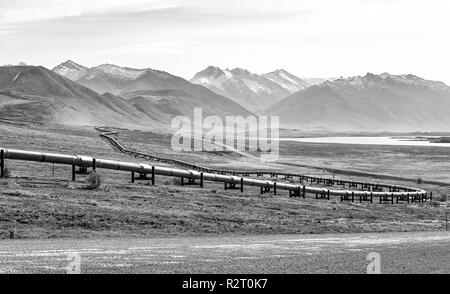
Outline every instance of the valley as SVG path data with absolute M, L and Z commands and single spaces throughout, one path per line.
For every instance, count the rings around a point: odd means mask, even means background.
M 444 225 L 445 209 L 436 199 L 432 202 L 391 205 L 341 202 L 337 198 L 330 201 L 313 199 L 310 195 L 305 199 L 290 198 L 288 193 L 268 194 L 260 195 L 258 188 L 248 188 L 242 193 L 233 190 L 223 191 L 223 185 L 207 182 L 204 190 L 197 187 L 183 186 L 167 178 L 157 179 L 154 187 L 146 181 L 130 184 L 129 174 L 118 171 L 101 171 L 104 181 L 102 188 L 95 190 L 83 189 L 85 176 L 79 175 L 76 182 L 70 182 L 70 168 L 64 166 L 15 161 L 6 164 L 11 176 L 1 181 L 2 215 L 0 235 L 7 239 L 9 230 L 13 229 L 17 238 L 52 238 L 133 237 L 189 235 L 300 233 L 367 232 L 442 230 Z M 25 127 L 0 124 L 1 135 L 0 142 L 1 147 L 50 152 L 86 155 L 115 160 L 138 162 L 142 161 L 117 152 L 90 127 L 80 127 L 29 125 Z M 277 164 L 263 165 L 230 153 L 219 155 L 206 152 L 175 154 L 170 150 L 170 135 L 122 129 L 119 133 L 119 139 L 134 149 L 160 156 L 172 157 L 213 167 L 247 170 L 249 166 L 319 176 L 400 184 L 398 180 L 381 180 L 329 172 L 312 167 Z M 298 145 L 281 145 L 281 161 L 304 162 L 303 158 L 308 158 L 307 163 L 330 167 L 328 146 L 318 149 L 314 144 L 302 143 Z M 390 174 L 417 176 L 409 166 L 413 161 L 414 149 L 404 149 L 390 153 L 390 164 L 383 162 L 383 172 Z M 357 162 L 366 162 L 368 158 L 373 166 L 364 170 L 378 170 L 380 157 L 368 157 L 373 151 L 370 146 L 360 149 L 356 147 L 345 151 L 348 157 L 336 156 L 331 166 L 342 168 L 356 168 L 349 158 Z M 421 187 L 434 192 L 434 199 L 448 192 L 446 187 L 424 183 Z M 445 155 L 430 153 L 421 159 L 421 164 L 436 164 L 433 158 Z M 437 170 L 434 174 L 429 174 L 423 179 L 437 179 L 441 177 Z M 403 164 L 395 163 L 398 158 L 403 158 Z M 407 181 L 404 185 L 418 186 Z M 161 166 L 161 162 L 149 163 Z
M 90 68 L 67 62 L 51 71 L 42 67 L 24 66 L 0 67 L 0 89 L 2 94 L 0 108 L 0 147 L 5 148 L 93 156 L 106 159 L 135 162 L 140 160 L 120 153 L 99 136 L 94 126 L 107 126 L 118 130 L 117 139 L 131 149 L 161 157 L 172 158 L 216 169 L 244 170 L 255 169 L 339 179 L 413 186 L 433 192 L 435 198 L 432 202 L 391 205 L 341 202 L 337 198 L 329 201 L 319 200 L 310 195 L 304 199 L 290 198 L 287 193 L 274 195 L 266 194 L 260 195 L 257 188 L 247 189 L 242 193 L 231 190 L 224 191 L 222 184 L 208 183 L 206 189 L 178 185 L 176 179 L 161 179 L 154 187 L 145 182 L 131 184 L 129 175 L 114 170 L 103 174 L 104 182 L 102 188 L 92 191 L 83 188 L 85 176 L 78 177 L 75 183 L 70 182 L 70 170 L 63 166 L 44 164 L 44 168 L 30 162 L 19 162 L 8 166 L 9 178 L 2 181 L 3 215 L 1 233 L 4 238 L 12 227 L 18 238 L 49 238 L 168 235 L 306 233 L 442 230 L 445 198 L 448 194 L 448 170 L 446 166 L 450 155 L 446 148 L 415 146 L 398 146 L 304 142 L 280 140 L 280 156 L 276 162 L 267 163 L 257 159 L 258 151 L 247 152 L 249 156 L 234 152 L 174 152 L 171 147 L 170 120 L 177 115 L 191 115 L 194 107 L 201 107 L 206 115 L 236 115 L 249 116 L 251 112 L 233 101 L 209 89 L 165 72 L 149 69 L 130 69 L 107 64 Z M 277 97 L 276 107 L 310 93 L 320 93 L 318 97 L 308 98 L 314 106 L 305 110 L 312 118 L 315 108 L 325 111 L 316 122 L 327 130 L 326 119 L 342 129 L 340 133 L 322 130 L 318 132 L 307 131 L 311 125 L 307 120 L 301 129 L 287 128 L 281 130 L 282 137 L 310 137 L 341 135 L 346 132 L 353 134 L 358 112 L 352 108 L 333 108 L 332 116 L 327 114 L 328 101 L 345 101 L 344 105 L 353 105 L 349 98 L 335 97 L 336 87 L 347 87 L 348 82 L 363 81 L 368 85 L 351 89 L 358 91 L 380 86 L 405 87 L 404 80 L 416 91 L 421 86 L 425 94 L 447 92 L 446 86 L 417 78 L 385 75 L 381 77 L 366 76 L 360 79 L 338 79 L 310 87 L 281 69 L 260 77 L 239 68 L 233 72 L 239 76 L 274 83 L 283 77 L 284 91 L 301 89 L 288 98 Z M 346 119 L 347 129 L 340 125 L 338 117 Z M 371 136 L 384 136 L 387 134 L 370 130 Z M 446 121 L 447 117 L 441 116 L 432 121 Z M 344 111 L 353 111 L 354 117 L 345 115 Z M 289 109 L 308 106 L 300 103 Z M 320 95 L 323 87 L 329 97 Z M 282 114 L 281 119 L 288 119 L 289 115 Z M 218 68 L 208 68 L 214 71 L 221 74 Z M 363 126 L 358 132 L 368 132 Z M 18 213 L 18 207 L 27 207 Z M 157 165 L 166 165 L 160 162 L 152 162 Z M 410 90 L 402 88 L 404 93 Z

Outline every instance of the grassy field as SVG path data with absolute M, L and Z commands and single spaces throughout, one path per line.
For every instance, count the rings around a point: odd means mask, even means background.
M 70 167 L 43 163 L 6 161 L 11 177 L 0 182 L 0 238 L 8 238 L 10 229 L 14 231 L 16 238 L 143 237 L 155 236 L 200 235 L 290 234 L 305 233 L 368 232 L 399 231 L 442 230 L 445 226 L 444 221 L 445 217 L 444 208 L 435 203 L 386 205 L 351 203 L 340 203 L 337 199 L 329 201 L 323 200 L 289 198 L 286 191 L 276 196 L 269 194 L 259 195 L 259 189 L 247 187 L 243 193 L 229 190 L 224 192 L 222 184 L 205 183 L 205 189 L 177 185 L 173 178 L 156 178 L 156 186 L 151 186 L 148 182 L 129 183 L 130 177 L 128 173 L 100 170 L 105 183 L 99 190 L 87 190 L 84 181 L 87 175 L 80 175 L 75 183 L 70 182 Z M 139 160 L 118 153 L 92 128 L 84 127 L 74 128 L 55 126 L 27 126 L 0 124 L 0 147 L 88 155 L 96 157 L 135 162 Z M 162 156 L 173 157 L 210 166 L 233 168 L 270 168 L 308 174 L 331 176 L 330 172 L 313 168 L 289 166 L 278 164 L 263 165 L 257 161 L 231 153 L 215 154 L 205 152 L 173 154 L 169 146 L 170 136 L 134 131 L 121 131 L 117 138 L 128 147 L 145 152 Z M 318 146 L 282 147 L 282 158 L 294 157 L 303 162 L 319 163 L 320 151 Z M 362 161 L 368 158 L 368 154 L 379 150 L 338 150 L 334 165 L 344 168 L 351 155 L 360 157 L 354 159 Z M 322 145 L 323 161 L 333 158 L 331 150 Z M 429 186 L 436 192 L 444 193 L 445 186 Z M 386 170 L 387 173 L 403 174 L 394 170 Z M 414 160 L 411 154 L 410 161 Z

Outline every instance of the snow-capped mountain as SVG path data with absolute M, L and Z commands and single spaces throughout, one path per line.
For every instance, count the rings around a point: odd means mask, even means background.
M 2 92 L 2 99 L 6 100 L 5 107 L 0 107 L 0 117 L 24 121 L 30 121 L 44 123 L 52 123 L 68 125 L 100 125 L 123 126 L 137 126 L 146 123 L 150 125 L 158 125 L 154 118 L 144 114 L 127 101 L 119 97 L 112 96 L 106 97 L 73 81 L 43 67 L 31 66 L 0 67 L 0 92 Z
M 386 73 L 378 75 L 369 73 L 364 76 L 359 76 L 338 79 L 332 82 L 328 81 L 295 93 L 272 106 L 266 113 L 270 115 L 279 115 L 281 123 L 292 125 L 306 129 L 342 131 L 362 130 L 385 131 L 450 131 L 450 87 L 441 82 L 427 80 L 410 74 L 406 75 L 393 75 Z
M 89 88 L 101 94 L 109 93 L 115 95 L 125 98 L 142 112 L 155 118 L 163 120 L 167 122 L 175 115 L 192 115 L 194 107 L 202 107 L 204 111 L 205 115 L 249 115 L 250 113 L 247 109 L 225 97 L 221 96 L 206 88 L 199 85 L 193 84 L 182 78 L 163 71 L 148 68 L 142 69 L 137 69 L 126 67 L 122 67 L 110 64 L 103 64 L 92 68 L 88 68 L 69 62 L 55 68 L 60 74 L 69 78 L 84 86 Z
M 263 76 L 278 84 L 282 87 L 289 91 L 290 93 L 294 93 L 310 86 L 310 84 L 303 80 L 288 72 L 283 69 L 280 69 L 269 73 L 263 74 Z
M 57 73 L 65 77 L 75 81 L 83 75 L 88 71 L 88 68 L 84 66 L 78 64 L 70 60 L 68 60 L 64 62 L 55 67 L 52 71 Z
M 250 110 L 255 111 L 260 111 L 268 107 L 272 104 L 297 91 L 304 88 L 306 85 L 302 80 L 283 70 L 276 71 L 265 75 L 260 75 L 252 73 L 245 69 L 238 68 L 232 69 L 222 69 L 213 66 L 209 66 L 204 70 L 196 74 L 190 81 L 208 88 L 216 93 L 227 97 L 240 104 Z

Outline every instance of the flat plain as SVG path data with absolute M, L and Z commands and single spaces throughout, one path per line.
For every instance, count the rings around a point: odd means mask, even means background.
M 183 273 L 187 274 L 198 273 L 220 273 L 237 274 L 242 273 L 265 274 L 296 273 L 354 273 L 365 274 L 373 261 L 372 256 L 379 256 L 379 268 L 381 273 L 450 273 L 450 269 L 448 244 L 450 240 L 450 234 L 443 232 L 414 232 L 408 233 L 294 235 L 259 235 L 224 237 L 182 237 L 144 238 L 31 240 L 20 241 L 14 240 L 0 241 L 0 273 L 66 273 L 68 268 L 83 273 Z

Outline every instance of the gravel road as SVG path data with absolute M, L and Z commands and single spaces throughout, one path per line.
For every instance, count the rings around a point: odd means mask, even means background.
M 450 233 L 442 232 L 410 232 L 404 233 L 336 234 L 312 235 L 273 235 L 251 236 L 187 237 L 144 239 L 108 239 L 98 240 L 88 239 L 66 240 L 0 240 L 0 273 L 66 273 L 69 265 L 71 269 L 83 273 L 263 273 L 366 273 L 368 264 L 372 262 L 367 259 L 369 253 L 374 252 L 380 255 L 381 273 L 450 273 Z

